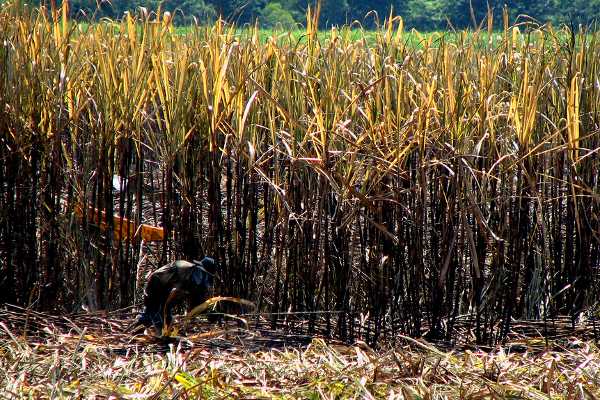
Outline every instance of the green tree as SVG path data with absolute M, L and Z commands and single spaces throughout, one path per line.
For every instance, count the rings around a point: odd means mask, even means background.
M 288 11 L 293 17 L 296 22 L 304 23 L 306 14 L 304 4 L 302 0 L 280 0 L 275 2 L 280 3 L 283 9 Z
M 214 7 L 207 4 L 202 0 L 167 0 L 162 2 L 162 9 L 174 13 L 174 22 L 179 25 L 184 24 L 191 24 L 196 22 L 201 23 L 214 18 L 216 14 Z
M 553 10 L 553 20 L 558 23 L 577 24 L 598 24 L 600 16 L 600 0 L 555 0 Z
M 423 30 L 433 30 L 440 29 L 446 26 L 447 16 L 448 13 L 447 2 L 443 0 L 409 0 L 406 2 L 405 15 L 406 22 L 409 27 L 414 27 Z
M 261 11 L 260 18 L 261 26 L 271 28 L 280 26 L 287 29 L 291 28 L 295 25 L 296 21 L 293 17 L 291 12 L 283 8 L 281 4 L 277 2 L 270 3 Z
M 333 25 L 341 25 L 345 23 L 347 19 L 349 10 L 348 1 L 346 0 L 321 0 L 320 27 L 329 27 Z
M 393 1 L 385 0 L 372 0 L 368 1 L 354 0 L 349 0 L 349 7 L 351 17 L 349 23 L 353 20 L 360 21 L 363 26 L 371 28 L 378 24 L 380 24 L 388 17 L 391 9 L 393 9 L 395 15 L 406 17 L 407 5 L 405 0 L 397 0 Z
M 108 2 L 97 2 L 94 0 L 73 0 L 69 2 L 71 16 L 78 19 L 89 19 L 95 16 L 98 17 L 107 17 L 114 18 L 116 14 L 119 10 Z M 128 1 L 124 1 L 125 5 L 129 6 Z M 59 2 L 56 4 L 60 6 Z
M 240 24 L 251 23 L 260 15 L 262 10 L 273 1 L 265 0 L 208 0 L 207 2 L 212 5 L 216 12 L 216 14 L 228 20 Z

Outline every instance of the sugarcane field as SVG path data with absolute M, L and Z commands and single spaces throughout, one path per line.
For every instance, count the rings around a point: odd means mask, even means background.
M 322 2 L 309 3 L 301 27 L 266 28 L 222 18 L 180 26 L 175 12 L 142 6 L 117 18 L 74 17 L 73 2 L 51 0 L 28 5 L 20 1 L 0 1 L 0 399 L 600 399 L 600 33 L 596 25 L 543 23 L 487 7 L 484 17 L 471 27 L 425 32 L 408 27 L 400 14 L 379 15 L 375 26 L 323 24 Z

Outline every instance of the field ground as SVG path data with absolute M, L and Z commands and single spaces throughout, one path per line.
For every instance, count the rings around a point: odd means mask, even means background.
M 184 399 L 189 398 L 298 398 L 317 399 L 344 398 L 441 399 L 460 398 L 595 399 L 600 397 L 600 348 L 591 341 L 579 341 L 566 338 L 548 343 L 532 337 L 486 351 L 474 348 L 447 352 L 423 341 L 404 338 L 404 343 L 387 349 L 374 350 L 363 343 L 348 345 L 333 341 L 260 329 L 243 329 L 227 325 L 221 327 L 200 322 L 203 331 L 194 330 L 169 344 L 147 335 L 130 336 L 122 333 L 132 312 L 121 311 L 109 314 L 81 314 L 68 317 L 57 317 L 10 308 L 1 311 L 0 336 L 0 384 L 2 398 Z

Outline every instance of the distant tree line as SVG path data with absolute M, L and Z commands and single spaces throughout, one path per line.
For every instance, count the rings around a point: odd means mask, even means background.
M 321 0 L 321 23 L 324 28 L 333 25 L 341 25 L 357 21 L 367 28 L 373 28 L 389 14 L 391 8 L 395 15 L 402 16 L 407 27 L 423 30 L 446 29 L 451 26 L 458 28 L 471 27 L 480 23 L 486 18 L 489 6 L 493 11 L 497 24 L 502 20 L 502 10 L 506 5 L 510 13 L 511 21 L 515 21 L 519 16 L 529 16 L 543 23 L 547 22 L 572 24 L 593 24 L 600 13 L 600 0 L 506 0 L 502 1 L 494 0 Z M 106 0 L 70 0 L 72 14 L 83 18 L 98 17 L 121 18 L 126 11 L 135 10 L 141 6 L 154 11 L 160 4 L 163 10 L 175 12 L 175 22 L 179 24 L 187 24 L 212 20 L 219 16 L 240 24 L 252 23 L 258 19 L 263 27 L 273 27 L 279 25 L 286 27 L 304 23 L 307 6 L 314 6 L 315 0 L 152 0 L 148 1 L 136 0 L 122 0 L 110 2 Z M 41 0 L 49 4 L 51 0 Z
M 407 27 L 425 31 L 451 28 L 463 28 L 476 26 L 486 19 L 489 7 L 493 11 L 496 27 L 501 25 L 503 8 L 507 6 L 512 22 L 530 17 L 542 23 L 567 24 L 575 26 L 579 24 L 595 24 L 600 12 L 600 0 L 507 0 L 503 1 L 493 0 L 321 0 L 321 22 L 322 28 L 350 23 L 357 21 L 366 28 L 373 28 L 387 17 L 392 9 L 395 15 L 402 16 Z M 211 21 L 220 16 L 239 25 L 253 23 L 258 19 L 262 27 L 272 27 L 280 25 L 286 28 L 305 23 L 307 7 L 315 5 L 315 0 L 144 0 L 70 0 L 71 14 L 77 18 L 120 18 L 128 11 L 134 11 L 143 6 L 151 12 L 161 6 L 163 10 L 173 12 L 175 23 L 181 25 Z M 49 4 L 51 0 L 41 0 L 42 4 Z

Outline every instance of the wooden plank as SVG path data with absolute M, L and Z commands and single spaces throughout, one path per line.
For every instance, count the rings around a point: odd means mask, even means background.
M 126 218 L 122 218 L 119 216 L 113 215 L 114 236 L 115 240 L 121 241 L 129 238 L 131 241 L 136 235 L 140 235 L 144 241 L 149 242 L 163 241 L 164 237 L 164 232 L 163 228 L 146 224 L 142 224 L 138 226 L 132 221 Z M 88 206 L 88 221 L 103 231 L 108 230 L 107 217 L 105 211 L 100 212 L 95 208 L 91 206 Z M 83 219 L 83 205 L 77 204 L 74 212 L 80 221 Z

